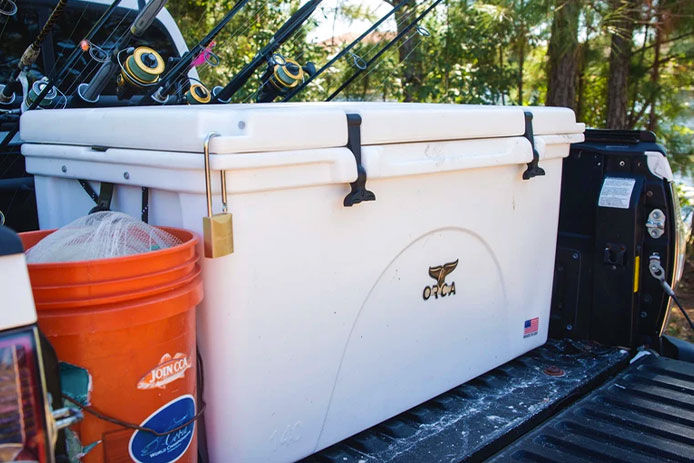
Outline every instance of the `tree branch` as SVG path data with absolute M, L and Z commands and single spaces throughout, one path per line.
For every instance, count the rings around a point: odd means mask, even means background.
M 694 36 L 694 31 L 692 31 L 687 33 L 679 35 L 679 36 L 665 40 L 662 41 L 661 44 L 665 44 L 673 42 L 690 36 Z M 656 43 L 652 43 L 652 44 L 643 47 L 638 50 L 634 51 L 634 54 L 645 52 L 645 51 L 654 47 Z

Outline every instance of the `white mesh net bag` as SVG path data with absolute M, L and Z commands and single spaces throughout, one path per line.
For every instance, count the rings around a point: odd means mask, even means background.
M 180 239 L 162 230 L 149 225 L 126 214 L 118 212 L 105 211 L 91 214 L 80 218 L 61 228 L 49 235 L 27 251 L 26 258 L 29 263 L 81 261 L 124 256 L 148 252 L 171 247 L 182 243 Z

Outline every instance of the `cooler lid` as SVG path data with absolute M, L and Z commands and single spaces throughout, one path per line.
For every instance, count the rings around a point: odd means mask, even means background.
M 359 113 L 362 118 L 361 140 L 364 145 L 521 136 L 525 129 L 524 110 L 531 110 L 535 117 L 533 123 L 534 135 L 583 133 L 584 125 L 576 123 L 573 111 L 565 108 L 459 105 L 445 104 L 344 102 L 340 103 L 284 103 L 102 108 L 30 111 L 22 115 L 20 136 L 24 142 L 188 152 L 201 152 L 204 135 L 213 131 L 220 134 L 211 145 L 211 152 L 219 154 L 341 147 L 347 144 L 346 113 Z
M 337 103 L 300 103 L 305 107 L 338 107 L 346 113 L 359 113 L 362 118 L 362 130 L 361 137 L 363 145 L 487 138 L 493 138 L 524 135 L 525 129 L 525 111 L 533 112 L 533 127 L 534 135 L 556 135 L 583 134 L 586 125 L 576 122 L 574 113 L 570 108 L 552 107 L 532 107 L 419 103 L 336 102 Z

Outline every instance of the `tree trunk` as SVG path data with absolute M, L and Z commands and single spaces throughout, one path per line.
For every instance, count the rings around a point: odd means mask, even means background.
M 651 92 L 649 96 L 650 113 L 648 123 L 647 130 L 655 131 L 657 128 L 657 114 L 656 109 L 657 101 L 660 72 L 660 58 L 662 43 L 662 26 L 660 23 L 660 15 L 656 12 L 656 25 L 654 51 L 654 62 L 651 74 Z
M 523 104 L 523 85 L 524 81 L 523 76 L 524 69 L 525 51 L 525 44 L 526 36 L 524 33 L 522 37 L 519 41 L 518 58 L 518 74 L 517 78 L 518 98 L 518 104 L 522 106 Z
M 423 73 L 420 53 L 418 53 L 418 45 L 421 38 L 414 27 L 410 32 L 404 35 L 398 48 L 399 60 L 402 70 L 402 76 L 404 99 L 405 102 L 411 102 L 416 100 L 423 81 Z M 409 25 L 409 23 L 417 17 L 416 4 L 407 0 L 402 0 L 409 3 L 395 12 L 394 16 L 397 24 L 397 32 L 398 34 Z M 402 2 L 400 0 L 384 0 L 393 6 Z
M 504 66 L 503 51 L 503 45 L 499 47 L 499 73 L 503 73 Z M 501 104 L 504 105 L 506 104 L 505 99 L 505 95 L 503 89 L 502 89 L 500 93 L 501 95 Z
M 615 18 L 613 24 L 615 31 L 612 35 L 609 62 L 608 96 L 607 103 L 607 128 L 614 129 L 628 129 L 627 115 L 628 93 L 628 80 L 632 48 L 632 37 L 635 23 L 634 19 L 635 7 L 634 0 L 610 0 Z
M 575 111 L 577 120 L 582 121 L 584 120 L 585 112 L 584 102 L 586 83 L 586 62 L 588 51 L 588 43 L 587 42 L 579 44 L 577 51 L 577 94 Z
M 551 36 L 548 51 L 549 58 L 548 79 L 548 86 L 545 105 L 550 106 L 562 106 L 574 109 L 576 105 L 576 86 L 577 76 L 576 55 L 578 44 L 578 27 L 580 7 L 580 0 L 556 0 L 556 6 L 551 29 Z

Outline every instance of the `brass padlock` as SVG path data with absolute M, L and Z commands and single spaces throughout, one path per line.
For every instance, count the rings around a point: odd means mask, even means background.
M 204 143 L 204 157 L 207 211 L 207 216 L 203 218 L 204 255 L 208 258 L 215 258 L 224 256 L 233 253 L 233 231 L 232 214 L 228 212 L 227 199 L 226 176 L 226 171 L 221 171 L 221 188 L 222 204 L 223 208 L 222 213 L 212 215 L 211 169 L 210 164 L 209 144 L 212 137 L 220 135 L 214 132 L 210 132 L 206 137 Z

